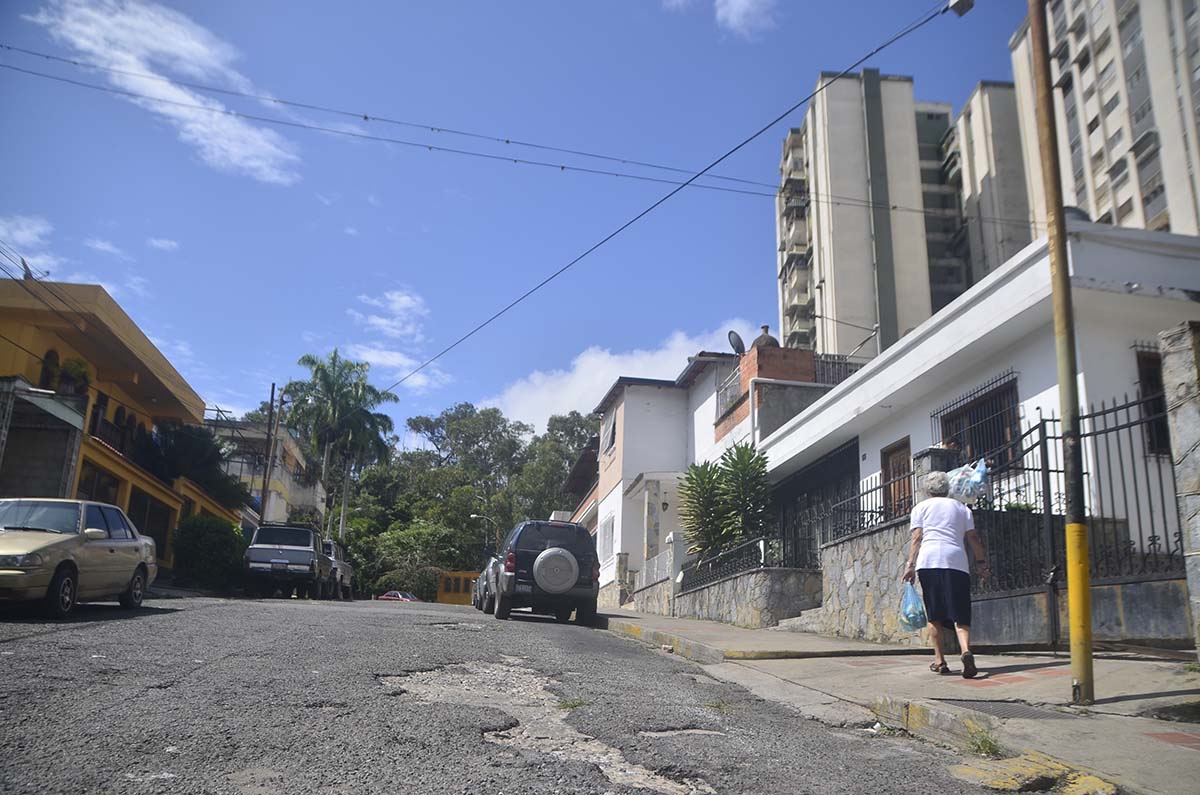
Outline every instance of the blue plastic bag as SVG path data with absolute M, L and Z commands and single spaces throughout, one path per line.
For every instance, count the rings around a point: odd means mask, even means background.
M 949 472 L 949 497 L 964 503 L 969 503 L 986 494 L 988 470 L 984 459 L 980 459 L 974 466 L 963 466 Z
M 901 603 L 899 622 L 901 629 L 907 632 L 917 632 L 928 623 L 922 599 L 912 583 L 906 583 Z

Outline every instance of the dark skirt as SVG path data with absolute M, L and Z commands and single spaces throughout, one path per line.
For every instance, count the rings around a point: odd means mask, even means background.
M 937 569 L 920 569 L 917 573 L 921 584 L 927 617 L 930 623 L 940 623 L 943 627 L 953 630 L 956 624 L 969 627 L 971 623 L 971 609 L 970 578 L 967 573 L 952 569 L 935 568 Z

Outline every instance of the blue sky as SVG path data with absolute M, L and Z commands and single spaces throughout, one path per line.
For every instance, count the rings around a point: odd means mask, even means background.
M 240 412 L 266 398 L 270 382 L 297 377 L 299 355 L 338 348 L 372 362 L 375 383 L 385 385 L 569 260 L 664 193 L 669 186 L 456 156 L 142 102 L 0 70 L 0 166 L 8 179 L 0 201 L 0 237 L 60 279 L 103 282 L 206 400 Z M 930 7 L 930 1 L 844 3 L 753 0 L 626 0 L 622 2 L 360 2 L 341 4 L 279 2 L 17 2 L 0 8 L 0 42 L 133 71 L 441 126 L 678 166 L 700 167 L 811 91 L 820 70 L 839 70 Z M 434 412 L 460 400 L 495 402 L 513 416 L 538 423 L 550 412 L 592 408 L 616 374 L 674 376 L 698 347 L 723 349 L 726 328 L 776 324 L 773 202 L 769 198 L 688 189 L 403 388 L 395 417 Z M 1023 17 L 1024 3 L 981 0 L 966 18 L 946 14 L 868 64 L 886 72 L 913 75 L 918 99 L 962 103 L 979 79 L 1011 79 L 1007 39 Z M 165 83 L 78 69 L 0 50 L 2 63 L 211 107 L 479 151 L 600 168 L 614 164 L 210 94 Z M 785 122 L 720 166 L 722 174 L 775 183 Z

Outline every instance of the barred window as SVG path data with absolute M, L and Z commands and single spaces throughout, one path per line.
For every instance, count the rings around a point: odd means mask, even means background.
M 960 451 L 964 461 L 973 461 L 982 458 L 989 459 L 989 466 L 996 467 L 1013 462 L 1019 454 L 1013 445 L 1021 436 L 1019 402 L 1015 374 L 1009 373 L 995 379 L 948 404 L 933 414 L 935 430 L 939 430 L 944 445 Z

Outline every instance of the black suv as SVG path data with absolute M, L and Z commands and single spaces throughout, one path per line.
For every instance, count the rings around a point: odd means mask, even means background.
M 561 623 L 566 623 L 575 611 L 577 624 L 593 625 L 597 612 L 599 565 L 594 540 L 583 525 L 566 522 L 546 521 L 526 521 L 518 525 L 509 533 L 492 565 L 495 594 L 488 594 L 486 608 L 494 601 L 494 614 L 497 619 L 506 620 L 513 608 L 528 607 L 535 613 L 552 614 Z

